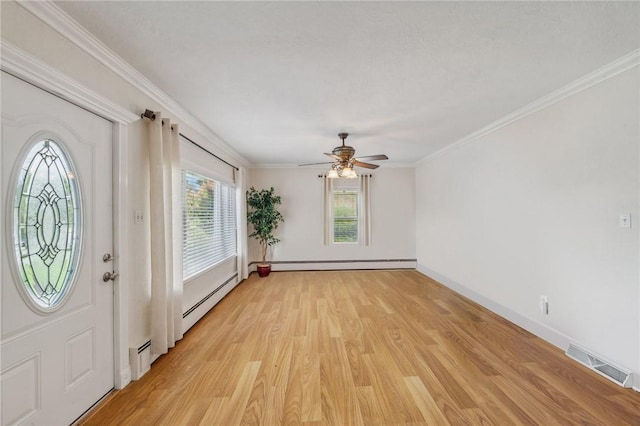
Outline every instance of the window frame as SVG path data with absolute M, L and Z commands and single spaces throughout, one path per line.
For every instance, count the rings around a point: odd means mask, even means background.
M 346 185 L 342 187 L 336 187 L 332 184 L 331 190 L 329 196 L 330 200 L 329 219 L 329 229 L 330 245 L 362 245 L 362 194 L 359 185 L 350 186 Z M 352 193 L 356 195 L 356 216 L 342 216 L 336 217 L 335 212 L 336 203 L 335 202 L 335 195 L 341 193 Z M 339 218 L 350 219 L 355 218 L 357 222 L 356 228 L 357 232 L 356 241 L 335 241 L 336 236 L 335 232 L 336 220 Z
M 182 225 L 183 277 L 183 285 L 190 283 L 224 263 L 237 258 L 238 254 L 238 246 L 237 237 L 238 233 L 237 222 L 237 191 L 235 186 L 223 179 L 220 179 L 191 162 L 184 162 L 181 166 L 181 208 L 183 216 Z M 231 254 L 226 254 L 224 248 L 222 248 L 223 254 L 222 258 L 214 258 L 211 262 L 195 272 L 191 272 L 187 276 L 187 269 L 185 266 L 185 240 L 186 234 L 185 227 L 187 219 L 187 213 L 185 203 L 185 189 L 186 187 L 185 174 L 190 173 L 213 183 L 214 187 L 213 194 L 212 207 L 214 210 L 211 216 L 214 220 L 221 220 L 222 222 L 218 237 L 227 242 L 232 242 Z M 228 196 L 226 207 L 221 198 L 225 193 L 223 186 L 227 187 L 226 192 L 227 198 Z M 221 250 L 213 244 L 212 246 L 214 251 Z M 216 232 L 215 225 L 212 225 L 212 232 Z M 230 231 L 232 235 L 227 235 L 224 231 Z M 224 219 L 228 219 L 231 224 L 224 222 Z M 212 238 L 217 237 L 214 234 Z

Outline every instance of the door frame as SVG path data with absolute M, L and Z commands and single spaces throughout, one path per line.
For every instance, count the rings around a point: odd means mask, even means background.
M 37 87 L 93 113 L 111 122 L 112 126 L 113 216 L 113 241 L 114 269 L 121 275 L 113 282 L 114 306 L 114 384 L 116 389 L 123 389 L 131 380 L 131 371 L 128 351 L 129 341 L 128 310 L 128 301 L 130 274 L 128 263 L 120 260 L 130 258 L 126 238 L 128 234 L 129 222 L 126 214 L 129 210 L 127 198 L 128 190 L 128 156 L 127 152 L 128 124 L 141 119 L 138 115 L 112 102 L 5 40 L 1 40 L 0 45 L 2 61 L 0 69 Z M 3 219 L 4 209 L 0 209 L 0 224 Z

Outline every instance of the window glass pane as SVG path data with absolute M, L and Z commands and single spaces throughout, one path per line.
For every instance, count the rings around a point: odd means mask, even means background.
M 333 239 L 334 243 L 358 243 L 358 223 L 359 219 L 358 208 L 358 192 L 354 191 L 333 192 L 333 216 L 334 220 L 333 229 Z
M 183 171 L 183 278 L 186 279 L 236 254 L 236 245 L 235 188 L 190 171 Z
M 19 172 L 14 201 L 14 222 L 13 235 L 16 259 L 24 287 L 28 294 L 39 308 L 54 308 L 60 304 L 72 283 L 79 257 L 81 234 L 81 218 L 79 190 L 76 180 L 76 176 L 70 160 L 60 146 L 54 140 L 44 140 L 34 145 L 28 154 Z
M 358 223 L 357 219 L 334 219 L 334 242 L 338 243 L 343 242 L 358 242 Z

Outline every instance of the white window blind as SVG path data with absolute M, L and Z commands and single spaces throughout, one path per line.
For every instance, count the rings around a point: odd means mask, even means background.
M 188 170 L 183 170 L 183 263 L 183 279 L 186 280 L 237 254 L 235 199 L 235 190 L 233 186 L 222 183 Z

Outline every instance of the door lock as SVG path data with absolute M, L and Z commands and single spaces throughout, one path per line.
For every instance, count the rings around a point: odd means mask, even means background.
M 109 262 L 113 260 L 113 258 L 111 254 L 109 253 L 105 253 L 102 259 L 104 263 Z
M 113 281 L 120 275 L 117 273 L 109 272 L 105 272 L 102 278 L 104 282 Z

